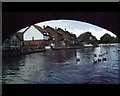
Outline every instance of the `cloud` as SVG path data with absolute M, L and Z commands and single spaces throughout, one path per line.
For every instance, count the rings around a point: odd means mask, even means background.
M 107 29 L 103 29 L 99 31 L 96 31 L 95 29 L 89 28 L 91 29 L 87 29 L 93 34 L 91 35 L 95 36 L 99 41 L 101 37 L 106 33 L 110 34 L 111 36 L 115 37 L 117 36 L 112 33 L 112 32 L 105 30 Z
M 99 40 L 101 36 L 102 36 L 106 33 L 110 34 L 110 35 L 115 37 L 117 36 L 112 33 L 113 32 L 107 31 L 107 30 L 96 26 L 85 22 L 76 21 L 72 20 L 51 20 L 53 21 L 48 21 L 36 24 L 37 25 L 41 26 L 42 28 L 45 24 L 46 27 L 48 25 L 54 28 L 57 27 L 58 28 L 59 27 L 63 29 L 63 31 L 66 27 L 66 30 L 74 34 L 76 34 L 77 37 L 81 34 L 88 31 L 92 33 L 93 36 L 97 36 L 95 37 Z

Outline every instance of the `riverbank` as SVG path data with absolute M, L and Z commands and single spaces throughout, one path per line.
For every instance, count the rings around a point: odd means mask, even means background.
M 77 49 L 90 48 L 94 48 L 91 46 L 81 46 L 77 47 L 63 47 L 65 48 L 61 47 L 49 49 L 40 49 L 29 51 L 14 51 L 2 52 L 2 57 L 14 56 L 25 55 L 26 55 L 34 53 L 44 52 L 48 50 L 60 50 L 73 49 Z
M 2 53 L 2 57 L 13 56 L 26 55 L 34 53 L 43 52 L 47 51 L 45 49 L 41 49 L 39 50 L 30 51 L 26 51 L 14 52 L 6 52 L 8 53 L 4 52 Z
M 77 49 L 90 48 L 95 48 L 92 46 L 80 46 L 78 47 L 68 47 L 64 48 L 62 47 L 56 48 L 52 48 L 52 50 L 58 50 L 71 49 Z

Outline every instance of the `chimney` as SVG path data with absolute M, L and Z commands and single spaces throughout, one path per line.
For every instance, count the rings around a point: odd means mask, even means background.
M 55 27 L 55 30 L 57 30 L 57 27 Z
M 43 29 L 45 29 L 45 25 L 44 24 Z
M 34 41 L 34 37 L 32 37 L 32 41 Z
M 66 32 L 66 27 L 65 30 Z

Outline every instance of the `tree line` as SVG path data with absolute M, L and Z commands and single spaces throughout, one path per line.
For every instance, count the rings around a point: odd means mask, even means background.
M 103 35 L 98 42 L 99 43 L 120 43 L 120 37 L 116 36 L 117 37 L 113 37 L 109 34 L 107 33 Z
M 120 37 L 116 36 L 116 37 L 111 36 L 111 35 L 107 33 L 103 35 L 100 39 L 101 40 L 97 40 L 96 36 L 95 38 L 95 35 L 93 39 L 88 41 L 88 43 L 93 45 L 95 47 L 99 46 L 97 45 L 102 43 L 106 44 L 113 43 L 120 43 Z

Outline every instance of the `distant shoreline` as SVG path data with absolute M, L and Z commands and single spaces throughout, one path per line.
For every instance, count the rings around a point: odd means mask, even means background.
M 79 47 L 72 47 L 62 48 L 58 48 L 46 49 L 42 49 L 33 51 L 23 52 L 14 52 L 10 53 L 12 52 L 2 53 L 2 57 L 16 56 L 25 55 L 26 55 L 34 53 L 44 52 L 48 50 L 60 50 L 73 49 L 77 49 L 86 48 L 90 48 L 88 47 L 81 46 Z
M 93 46 L 80 46 L 78 47 L 67 47 L 63 48 L 63 47 L 48 49 L 43 49 L 31 51 L 25 52 L 11 52 L 13 53 L 10 52 L 6 53 L 2 53 L 2 57 L 16 56 L 26 55 L 34 53 L 44 52 L 48 50 L 60 50 L 73 49 L 77 49 L 90 48 L 96 48 Z M 112 43 L 108 44 L 98 44 L 99 46 L 96 47 L 100 47 L 100 45 L 101 45 L 105 46 L 104 45 L 114 46 L 115 45 L 120 44 L 120 43 Z

